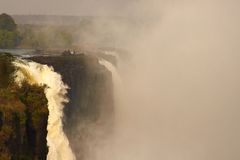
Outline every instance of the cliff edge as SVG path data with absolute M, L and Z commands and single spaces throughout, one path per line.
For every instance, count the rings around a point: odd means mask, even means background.
M 25 83 L 20 87 L 14 83 L 14 76 L 15 68 L 12 64 L 12 61 L 14 61 L 14 57 L 8 54 L 2 53 L 0 55 L 0 159 L 3 160 L 41 160 L 46 159 L 47 152 L 48 152 L 46 139 L 47 131 L 47 123 L 48 115 L 47 100 L 45 96 L 43 87 L 36 86 Z

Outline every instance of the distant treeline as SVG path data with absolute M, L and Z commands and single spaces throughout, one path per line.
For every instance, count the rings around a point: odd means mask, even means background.
M 136 29 L 129 31 L 130 28 L 137 28 L 141 29 L 141 21 L 135 21 L 131 19 L 118 17 L 88 17 L 66 16 L 18 16 L 14 16 L 19 24 L 16 24 L 14 19 L 10 16 L 6 14 L 0 15 L 0 48 L 19 48 L 42 49 L 55 49 L 90 48 L 113 47 L 113 48 L 123 46 L 127 41 L 125 40 L 131 39 L 139 35 Z M 2 26 L 8 26 L 6 27 L 1 27 Z
M 56 48 L 66 48 L 66 47 L 70 48 L 72 45 L 73 41 L 73 37 L 71 33 L 66 29 L 64 27 L 56 26 L 47 26 L 25 25 L 17 25 L 12 17 L 4 13 L 0 15 L 0 48 L 4 49 L 8 48 L 31 48 L 35 49 Z
M 71 47 L 73 43 L 73 37 L 71 33 L 62 27 L 56 26 L 45 26 L 27 25 L 21 25 L 18 30 L 22 39 L 21 38 L 21 42 L 19 46 L 21 48 L 33 48 L 38 49 L 57 48 L 71 48 Z

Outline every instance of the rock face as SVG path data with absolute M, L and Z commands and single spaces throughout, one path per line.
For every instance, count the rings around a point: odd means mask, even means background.
M 46 159 L 47 152 L 48 152 L 46 139 L 47 131 L 47 119 L 48 117 L 47 100 L 45 96 L 43 87 L 33 86 L 24 83 L 22 87 L 18 87 L 14 82 L 14 77 L 12 77 L 13 73 L 15 70 L 11 63 L 15 59 L 11 56 L 6 54 L 0 54 L 0 159 L 3 160 L 42 160 Z
M 112 130 L 113 117 L 114 113 L 113 91 L 112 77 L 110 72 L 103 66 L 99 64 L 97 57 L 86 55 L 32 57 L 31 60 L 42 64 L 46 64 L 53 67 L 55 71 L 61 74 L 64 82 L 69 86 L 68 95 L 70 102 L 65 106 L 64 125 L 64 130 L 69 140 L 72 149 L 76 156 L 76 160 L 85 160 L 94 159 L 94 147 L 101 144 L 101 140 L 106 138 Z M 23 83 L 22 88 L 15 84 L 13 74 L 15 69 L 11 62 L 14 60 L 14 57 L 6 54 L 0 54 L 0 160 L 45 160 L 48 151 L 46 139 L 47 133 L 47 125 L 48 115 L 47 100 L 44 93 L 44 88 Z
M 29 58 L 34 61 L 42 64 L 46 64 L 53 67 L 55 71 L 61 74 L 64 82 L 69 86 L 68 95 L 70 102 L 65 106 L 64 113 L 65 111 L 64 122 L 64 130 L 69 140 L 72 149 L 76 156 L 77 160 L 83 160 L 94 159 L 94 155 L 93 152 L 95 145 L 100 144 L 102 140 L 108 136 L 111 131 L 113 120 L 114 107 L 113 96 L 113 91 L 112 77 L 110 72 L 103 66 L 98 63 L 98 59 L 96 57 L 88 55 L 81 54 L 79 55 L 70 55 L 39 57 L 35 57 Z

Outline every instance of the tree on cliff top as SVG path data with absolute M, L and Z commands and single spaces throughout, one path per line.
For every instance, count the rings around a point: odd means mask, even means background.
M 0 15 L 0 30 L 15 31 L 17 27 L 17 26 L 13 18 L 10 16 L 4 13 Z
M 20 42 L 20 37 L 17 31 L 17 26 L 12 17 L 4 13 L 0 15 L 0 48 L 13 48 L 17 46 Z

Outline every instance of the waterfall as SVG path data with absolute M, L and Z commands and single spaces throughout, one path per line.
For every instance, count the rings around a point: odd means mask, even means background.
M 103 66 L 109 71 L 111 72 L 112 76 L 113 87 L 114 99 L 114 127 L 114 134 L 110 136 L 109 135 L 109 139 L 105 139 L 106 142 L 105 143 L 101 148 L 98 148 L 96 160 L 103 160 L 101 159 L 110 160 L 117 159 L 116 156 L 116 155 L 120 156 L 117 154 L 119 149 L 117 146 L 119 136 L 117 134 L 119 133 L 119 129 L 122 129 L 121 124 L 121 118 L 125 113 L 124 114 L 125 109 L 124 108 L 123 99 L 124 95 L 123 94 L 123 87 L 122 80 L 119 74 L 117 69 L 113 64 L 108 61 L 103 59 L 99 59 L 99 64 Z
M 68 102 L 66 95 L 68 87 L 63 82 L 60 74 L 54 72 L 53 68 L 46 65 L 42 65 L 34 62 L 29 62 L 20 60 L 13 63 L 18 69 L 14 76 L 16 76 L 15 81 L 21 86 L 22 81 L 25 81 L 32 85 L 36 85 L 45 86 L 46 84 L 45 90 L 45 94 L 48 101 L 48 107 L 49 113 L 47 129 L 48 130 L 47 137 L 48 152 L 47 159 L 50 160 L 75 160 L 75 157 L 69 145 L 68 140 L 63 131 L 63 126 L 62 122 L 64 103 Z
M 113 86 L 114 92 L 114 97 L 115 105 L 119 105 L 120 101 L 119 98 L 121 98 L 121 95 L 120 95 L 122 91 L 121 92 L 122 88 L 122 83 L 120 75 L 119 75 L 117 70 L 115 66 L 111 63 L 103 59 L 100 59 L 99 61 L 99 65 L 100 64 L 102 65 L 112 73 Z

